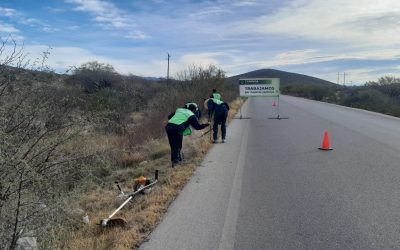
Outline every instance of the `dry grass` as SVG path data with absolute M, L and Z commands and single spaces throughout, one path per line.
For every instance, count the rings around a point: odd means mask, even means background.
M 125 190 L 133 185 L 134 179 L 142 173 L 152 177 L 154 170 L 159 169 L 160 182 L 149 194 L 136 196 L 133 201 L 127 204 L 115 217 L 121 217 L 127 220 L 128 224 L 127 228 L 111 228 L 103 229 L 97 224 L 102 219 L 106 218 L 124 201 L 117 198 L 118 190 L 111 185 L 91 191 L 76 204 L 88 214 L 91 221 L 90 225 L 82 224 L 62 233 L 64 237 L 64 242 L 54 247 L 60 249 L 137 249 L 159 222 L 169 206 L 189 180 L 206 153 L 212 146 L 209 135 L 201 136 L 205 131 L 198 131 L 184 141 L 184 151 L 186 162 L 183 166 L 174 169 L 170 169 L 169 150 L 167 139 L 153 140 L 133 152 L 126 152 L 121 155 L 121 161 L 127 166 L 137 165 L 136 169 L 124 168 L 113 174 L 116 179 L 124 181 L 122 185 Z M 100 147 L 96 142 L 98 140 L 105 141 L 112 146 L 120 145 L 121 138 L 100 139 L 94 139 L 93 145 Z M 231 110 L 227 119 L 231 120 L 237 111 L 241 102 L 237 100 L 230 104 Z M 144 159 L 149 159 L 145 163 Z
M 135 166 L 142 162 L 146 160 L 145 155 L 139 152 L 123 152 L 120 159 L 118 161 L 118 165 L 125 167 Z

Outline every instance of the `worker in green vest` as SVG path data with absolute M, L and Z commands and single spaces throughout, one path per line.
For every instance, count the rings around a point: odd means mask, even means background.
M 209 119 L 210 121 L 213 117 L 213 143 L 217 143 L 218 137 L 218 127 L 220 124 L 221 128 L 221 137 L 222 141 L 220 142 L 224 143 L 226 138 L 226 122 L 228 114 L 229 109 L 229 105 L 219 99 L 215 98 L 211 98 L 207 100 L 207 106 Z
M 215 98 L 213 99 L 221 100 L 221 96 L 217 91 L 216 89 L 213 89 L 213 93 L 211 94 L 210 98 Z
M 203 129 L 209 125 L 209 123 L 204 124 L 200 124 L 197 117 L 195 113 L 198 113 L 198 107 L 196 103 L 191 102 L 186 104 L 183 108 L 179 108 L 173 113 L 168 116 L 168 123 L 166 126 L 166 131 L 171 150 L 171 157 L 172 167 L 174 167 L 182 161 L 182 157 L 181 155 L 183 136 L 190 135 L 191 131 L 190 126 L 197 130 Z

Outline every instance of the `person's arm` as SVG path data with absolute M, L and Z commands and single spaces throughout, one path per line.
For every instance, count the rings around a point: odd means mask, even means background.
M 191 125 L 194 129 L 199 130 L 203 129 L 208 126 L 210 125 L 208 123 L 204 124 L 200 124 L 198 120 L 195 115 L 193 115 L 189 117 L 188 121 L 189 125 Z
M 200 109 L 198 109 L 198 110 L 194 112 L 198 120 L 199 119 L 200 119 L 202 114 L 201 113 Z
M 209 119 L 211 119 L 212 114 L 214 111 L 214 102 L 211 100 L 210 100 L 207 102 L 208 112 Z
M 224 104 L 229 112 L 230 108 L 228 104 L 224 102 L 223 104 Z

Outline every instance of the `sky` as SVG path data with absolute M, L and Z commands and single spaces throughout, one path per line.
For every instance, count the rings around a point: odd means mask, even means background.
M 309 75 L 337 83 L 349 85 L 360 85 L 384 76 L 400 77 L 400 0 L 394 0 L 242 0 L 105 0 L 0 0 L 0 36 L 3 41 L 10 37 L 23 47 L 29 58 L 40 58 L 45 50 L 50 52 L 47 63 L 51 68 L 61 73 L 74 66 L 78 67 L 84 63 L 94 61 L 110 64 L 120 73 L 151 77 L 167 77 L 167 52 L 170 56 L 170 75 L 173 76 L 193 65 L 205 67 L 212 64 L 226 72 L 227 76 L 233 76 L 255 70 L 268 68 Z

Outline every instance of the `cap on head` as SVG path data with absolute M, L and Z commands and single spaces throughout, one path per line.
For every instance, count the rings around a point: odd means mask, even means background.
M 193 112 L 197 111 L 198 109 L 198 108 L 197 104 L 193 102 L 190 102 L 186 104 L 185 107 Z

